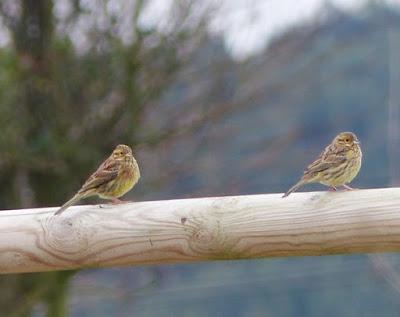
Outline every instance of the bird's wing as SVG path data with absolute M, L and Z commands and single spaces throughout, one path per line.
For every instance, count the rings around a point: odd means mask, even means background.
M 107 159 L 87 180 L 79 191 L 79 193 L 87 192 L 89 190 L 97 188 L 113 180 L 118 176 L 119 170 L 119 163 L 114 160 Z
M 346 157 L 344 149 L 334 148 L 332 146 L 328 146 L 319 156 L 315 161 L 308 166 L 304 173 L 306 175 L 311 175 L 325 170 L 329 168 L 338 166 L 346 161 Z

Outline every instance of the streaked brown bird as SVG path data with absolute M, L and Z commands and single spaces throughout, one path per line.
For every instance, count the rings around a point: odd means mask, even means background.
M 140 177 L 140 172 L 138 164 L 133 156 L 131 148 L 126 145 L 118 145 L 111 154 L 87 180 L 76 194 L 59 209 L 56 211 L 55 215 L 59 215 L 69 207 L 84 198 L 96 195 L 104 199 L 108 199 L 115 203 L 121 203 L 122 201 L 118 199 L 134 187 Z
M 362 161 L 362 153 L 359 140 L 355 134 L 351 132 L 342 132 L 334 138 L 332 142 L 325 149 L 314 162 L 308 166 L 299 182 L 289 189 L 282 197 L 286 197 L 304 185 L 310 183 L 320 183 L 330 187 L 334 190 L 337 190 L 337 187 L 342 186 L 349 190 L 354 189 L 347 185 L 349 183 L 356 177 L 361 167 Z

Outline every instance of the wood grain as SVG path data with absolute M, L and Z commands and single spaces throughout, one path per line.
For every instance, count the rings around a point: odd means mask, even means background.
M 320 192 L 296 193 L 284 199 L 278 194 L 205 198 L 131 203 L 122 205 L 82 206 L 70 207 L 62 216 L 52 216 L 56 208 L 10 210 L 0 211 L 0 273 L 51 271 L 90 267 L 103 267 L 250 258 L 319 255 L 400 251 L 400 188 L 361 190 L 347 192 Z

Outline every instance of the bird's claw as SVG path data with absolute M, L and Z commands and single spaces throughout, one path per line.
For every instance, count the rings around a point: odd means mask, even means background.
M 112 204 L 124 204 L 133 202 L 134 201 L 128 200 L 121 200 L 117 198 L 115 198 L 111 200 Z
M 355 190 L 358 188 L 353 188 L 345 184 L 343 186 L 346 190 L 350 191 L 351 190 Z

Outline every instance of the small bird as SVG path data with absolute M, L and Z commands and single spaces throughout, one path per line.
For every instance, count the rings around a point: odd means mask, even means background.
M 286 197 L 304 185 L 310 183 L 320 183 L 324 185 L 329 186 L 336 191 L 338 186 L 342 186 L 349 190 L 354 189 L 346 184 L 349 183 L 355 178 L 361 168 L 362 158 L 362 153 L 359 140 L 355 134 L 351 132 L 342 132 L 334 138 L 332 142 L 325 149 L 314 162 L 308 166 L 299 182 L 289 189 L 282 197 Z
M 104 199 L 108 199 L 115 203 L 123 203 L 118 198 L 122 196 L 134 187 L 140 177 L 140 172 L 138 164 L 133 156 L 130 146 L 119 144 L 112 153 L 87 180 L 76 194 L 59 209 L 56 211 L 55 215 L 59 215 L 69 207 L 84 198 L 96 195 Z

